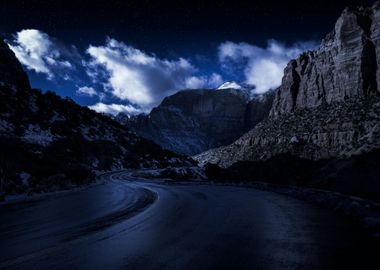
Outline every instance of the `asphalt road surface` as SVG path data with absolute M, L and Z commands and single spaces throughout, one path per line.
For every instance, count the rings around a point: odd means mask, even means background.
M 369 235 L 349 220 L 333 212 L 284 195 L 242 187 L 189 184 L 168 184 L 145 181 L 131 181 L 125 172 L 105 174 L 106 183 L 75 192 L 62 193 L 39 200 L 0 206 L 0 269 L 188 269 L 344 269 L 379 269 L 380 248 Z

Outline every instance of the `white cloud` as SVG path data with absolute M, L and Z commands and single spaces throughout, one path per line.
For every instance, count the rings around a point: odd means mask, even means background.
M 77 95 L 83 95 L 92 97 L 98 95 L 98 94 L 94 88 L 93 87 L 83 86 L 84 87 L 79 87 L 77 91 L 76 92 Z
M 90 77 L 95 78 L 105 77 L 107 80 L 106 89 L 119 99 L 128 101 L 139 106 L 145 110 L 147 110 L 158 104 L 164 97 L 184 88 L 200 88 L 205 87 L 221 79 L 218 75 L 214 74 L 209 78 L 206 76 L 197 76 L 197 69 L 187 60 L 183 58 L 172 60 L 158 58 L 156 55 L 146 53 L 140 50 L 113 39 L 107 38 L 105 46 L 89 46 L 87 52 L 91 57 L 91 61 L 84 63 Z
M 278 87 L 281 83 L 284 68 L 290 59 L 295 58 L 304 51 L 316 48 L 317 44 L 313 42 L 302 42 L 296 43 L 289 47 L 275 40 L 269 40 L 266 48 L 263 48 L 246 43 L 225 42 L 220 45 L 218 54 L 220 63 L 224 69 L 230 72 L 243 72 L 245 77 L 245 83 L 256 85 L 255 92 L 262 93 Z
M 17 32 L 14 36 L 14 40 L 7 43 L 18 59 L 27 69 L 32 70 L 38 73 L 43 73 L 47 75 L 48 79 L 54 78 L 54 74 L 53 69 L 72 69 L 73 67 L 71 63 L 62 57 L 62 54 L 51 37 L 47 34 L 41 31 L 34 29 L 27 29 Z
M 222 79 L 221 75 L 220 75 L 216 73 L 212 73 L 211 76 L 192 76 L 186 79 L 185 86 L 187 88 L 193 89 L 206 88 L 204 87 L 211 88 L 216 88 L 221 84 L 223 83 L 223 79 Z
M 208 85 L 213 88 L 216 88 L 220 86 L 223 82 L 223 80 L 222 76 L 216 73 L 213 73 L 210 77 L 208 81 Z
M 132 115 L 142 113 L 143 111 L 131 105 L 114 104 L 107 104 L 99 102 L 91 106 L 87 106 L 91 109 L 99 113 L 104 113 L 109 114 L 116 115 L 119 113 L 125 113 L 129 115 Z
M 205 84 L 205 79 L 201 77 L 192 76 L 188 78 L 187 78 L 185 82 L 185 88 L 196 89 L 202 88 Z

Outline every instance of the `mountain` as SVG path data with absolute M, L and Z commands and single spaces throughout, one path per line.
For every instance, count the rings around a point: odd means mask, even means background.
M 353 155 L 371 151 L 380 147 L 380 105 L 379 90 L 380 80 L 378 67 L 380 63 L 380 6 L 377 2 L 372 8 L 346 8 L 336 23 L 334 30 L 326 36 L 317 50 L 304 53 L 294 60 L 290 61 L 285 69 L 281 86 L 277 89 L 269 117 L 229 146 L 211 150 L 194 157 L 203 164 L 210 162 L 226 168 L 239 161 L 249 161 L 264 160 L 283 153 L 291 154 L 299 157 L 313 160 L 349 157 Z
M 231 88 L 232 89 L 242 89 L 243 87 L 241 85 L 234 81 L 230 81 L 232 82 L 226 82 L 219 86 L 217 89 L 227 89 Z
M 30 87 L 28 78 L 13 53 L 4 42 L 0 39 L 0 164 L 0 192 L 13 193 L 28 191 L 44 191 L 64 188 L 73 185 L 86 183 L 95 179 L 93 172 L 98 171 L 125 168 L 161 168 L 169 166 L 182 166 L 193 164 L 188 159 L 163 149 L 158 145 L 135 134 L 107 116 L 99 114 L 85 107 L 81 107 L 69 98 L 64 99 L 49 91 L 45 93 Z
M 13 52 L 9 48 L 7 44 L 0 38 L 0 86 L 7 86 L 13 88 L 17 88 L 17 87 L 29 89 L 30 85 L 29 80 L 21 65 L 18 61 Z
M 236 89 L 232 88 L 230 83 L 228 88 L 186 90 L 180 91 L 173 95 L 165 98 L 159 106 L 155 108 L 147 115 L 142 114 L 137 116 L 127 117 L 120 114 L 117 118 L 120 122 L 128 126 L 131 130 L 144 137 L 150 139 L 165 148 L 183 154 L 192 155 L 199 153 L 208 149 L 231 143 L 244 133 L 268 116 L 271 106 L 273 98 L 273 92 L 262 95 L 257 95 L 250 99 L 250 92 L 243 89 Z
M 323 40 L 318 50 L 302 54 L 299 58 L 290 62 L 286 68 L 282 84 L 277 93 L 271 115 L 275 117 L 279 115 L 289 113 L 298 109 L 309 108 L 315 108 L 324 104 L 338 103 L 353 98 L 369 97 L 378 94 L 380 78 L 378 69 L 380 44 L 380 11 L 377 3 L 373 8 L 346 8 L 336 23 L 334 30 Z
M 377 1 L 371 8 L 346 8 L 336 23 L 334 30 L 326 36 L 317 50 L 304 53 L 294 60 L 290 61 L 285 69 L 281 85 L 276 91 L 269 117 L 258 124 L 251 130 L 229 145 L 204 152 L 194 157 L 198 161 L 206 167 L 206 174 L 210 179 L 221 180 L 239 179 L 241 181 L 264 181 L 273 183 L 299 185 L 333 190 L 359 196 L 380 202 L 380 169 L 378 165 L 380 160 L 380 79 L 379 75 L 380 35 L 380 5 Z

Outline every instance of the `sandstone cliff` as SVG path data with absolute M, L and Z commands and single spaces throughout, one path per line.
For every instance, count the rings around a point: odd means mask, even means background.
M 334 157 L 341 158 L 368 151 L 380 147 L 380 115 L 379 82 L 380 18 L 380 6 L 377 2 L 372 8 L 349 8 L 345 9 L 337 22 L 333 31 L 328 34 L 316 51 L 307 52 L 301 55 L 295 60 L 290 61 L 285 69 L 281 86 L 277 90 L 269 118 L 258 125 L 231 145 L 208 151 L 195 157 L 202 164 L 209 162 L 218 164 L 223 167 L 227 167 L 238 161 L 245 161 L 264 160 L 282 153 L 288 153 L 301 157 L 315 160 Z
M 228 88 L 215 90 L 209 89 L 184 90 L 165 98 L 159 106 L 153 109 L 149 115 L 140 115 L 129 118 L 124 118 L 118 117 L 121 122 L 125 124 L 132 130 L 144 137 L 152 140 L 167 149 L 180 153 L 191 155 L 216 147 L 231 143 L 259 122 L 268 116 L 273 99 L 273 93 L 257 96 L 250 100 L 249 93 L 245 90 Z
M 350 98 L 370 96 L 378 92 L 379 77 L 376 79 L 378 57 L 376 52 L 379 48 L 380 33 L 377 26 L 380 22 L 379 15 L 375 16 L 379 11 L 378 6 L 371 8 L 345 9 L 337 21 L 334 29 L 322 42 L 318 50 L 304 53 L 298 59 L 290 61 L 285 70 L 282 84 L 278 89 L 271 113 L 274 117 L 284 113 L 288 113 L 300 108 L 312 108 L 317 107 L 325 103 L 330 104 L 334 102 L 344 101 Z

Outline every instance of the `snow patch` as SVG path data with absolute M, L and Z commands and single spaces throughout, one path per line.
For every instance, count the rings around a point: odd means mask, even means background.
M 59 112 L 53 111 L 53 115 L 50 120 L 50 123 L 52 123 L 56 121 L 65 121 L 66 119 L 66 118 L 58 113 Z
M 30 124 L 24 134 L 22 138 L 26 141 L 30 143 L 37 144 L 44 146 L 48 146 L 53 140 L 53 136 L 49 130 L 41 130 L 40 126 L 38 125 L 32 125 Z
M 19 176 L 24 186 L 28 187 L 29 185 L 29 180 L 31 175 L 30 174 L 25 172 L 21 172 L 20 174 L 19 172 Z
M 290 139 L 290 143 L 296 144 L 294 143 L 299 143 L 299 139 L 295 136 L 294 136 Z
M 0 119 L 0 132 L 11 132 L 15 129 L 14 128 L 13 124 L 10 123 L 4 120 Z
M 236 82 L 234 81 L 230 82 L 226 82 L 219 86 L 217 89 L 242 89 L 243 87 Z

